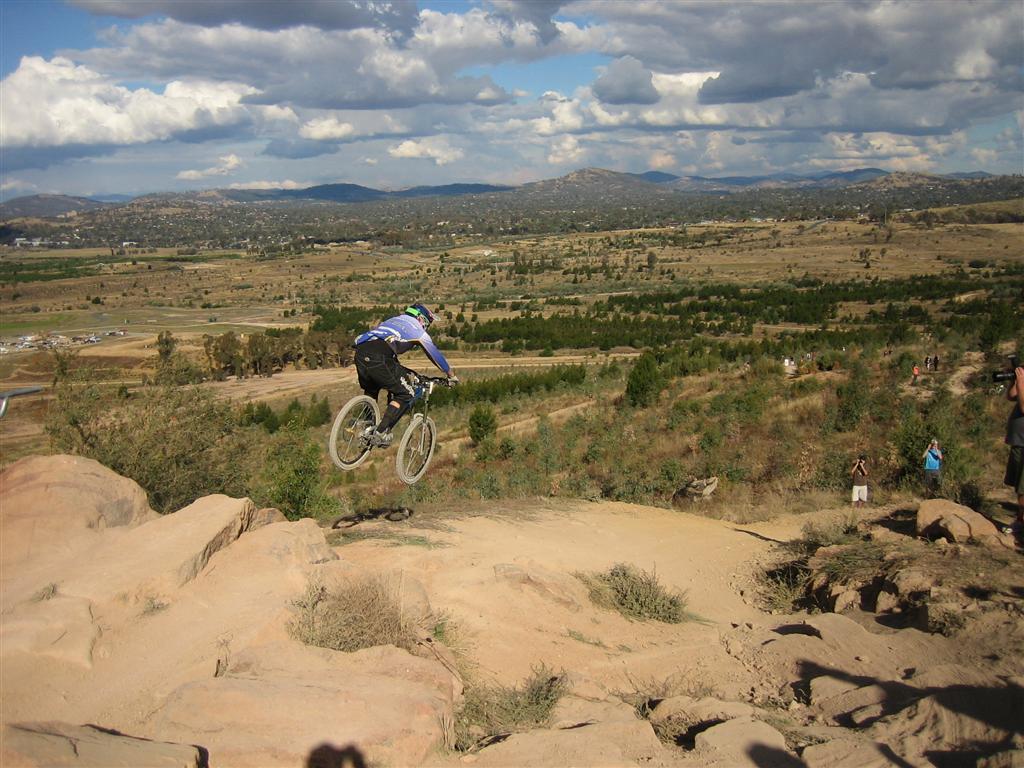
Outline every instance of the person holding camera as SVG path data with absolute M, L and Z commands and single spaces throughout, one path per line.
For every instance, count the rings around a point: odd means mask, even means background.
M 1024 537 L 1024 367 L 1015 364 L 1013 382 L 1006 390 L 1007 399 L 1015 403 L 1008 417 L 1005 442 L 1009 447 L 1009 453 L 1003 482 L 1015 490 L 1017 497 L 1017 512 L 1015 522 L 1003 531 Z
M 924 463 L 924 472 L 925 488 L 930 499 L 937 494 L 940 485 L 941 477 L 941 465 L 943 458 L 942 452 L 939 446 L 938 440 L 932 439 L 922 456 Z
M 868 496 L 867 480 L 868 474 L 866 467 L 866 455 L 860 454 L 851 471 L 852 483 L 853 483 L 851 500 L 851 504 L 856 508 L 863 507 L 867 500 Z

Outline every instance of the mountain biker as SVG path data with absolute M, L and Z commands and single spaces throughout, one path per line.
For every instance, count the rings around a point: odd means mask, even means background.
M 387 319 L 374 328 L 355 338 L 355 363 L 359 383 L 364 393 L 376 400 L 382 388 L 388 392 L 389 398 L 387 407 L 375 429 L 367 429 L 366 437 L 372 446 L 381 447 L 389 445 L 393 439 L 392 429 L 416 399 L 419 374 L 399 363 L 398 356 L 418 345 L 436 367 L 446 374 L 453 383 L 458 381 L 451 366 L 432 340 L 426 329 L 434 322 L 434 314 L 420 302 L 411 305 L 400 315 Z

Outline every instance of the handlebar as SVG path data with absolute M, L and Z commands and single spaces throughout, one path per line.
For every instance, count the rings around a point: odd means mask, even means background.
M 418 392 L 415 399 L 417 400 L 424 396 L 428 398 L 436 386 L 454 387 L 457 382 L 445 377 L 434 377 L 421 375 L 417 374 L 418 380 Z
M 427 383 L 431 384 L 451 387 L 456 385 L 456 381 L 446 377 L 435 377 L 419 375 L 419 379 L 421 383 Z
M 38 386 L 28 386 L 0 392 L 0 418 L 6 415 L 8 408 L 10 399 L 16 397 L 37 393 L 42 391 L 44 387 Z

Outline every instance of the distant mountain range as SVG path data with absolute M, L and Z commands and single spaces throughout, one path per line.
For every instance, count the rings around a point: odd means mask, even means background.
M 679 176 L 659 171 L 631 174 L 589 167 L 557 178 L 522 185 L 518 187 L 468 183 L 416 187 L 397 191 L 384 191 L 349 183 L 324 184 L 301 189 L 218 189 L 179 193 L 156 193 L 133 197 L 113 194 L 91 198 L 56 195 L 35 195 L 16 198 L 0 205 L 0 219 L 60 217 L 107 207 L 158 201 L 187 201 L 227 205 L 302 202 L 337 203 L 362 203 L 430 197 L 449 197 L 510 194 L 541 204 L 547 202 L 563 204 L 603 197 L 628 201 L 671 197 L 683 193 L 729 194 L 756 190 L 833 189 L 865 184 L 876 184 L 895 187 L 935 181 L 971 181 L 991 178 L 992 174 L 979 171 L 938 176 L 892 173 L 874 167 L 842 172 L 823 172 L 805 175 L 782 173 L 763 176 L 735 176 L 727 177 Z

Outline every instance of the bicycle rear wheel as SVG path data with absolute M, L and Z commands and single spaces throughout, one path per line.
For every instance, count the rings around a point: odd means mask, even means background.
M 423 476 L 434 452 L 436 437 L 436 428 L 432 419 L 424 417 L 417 413 L 403 435 L 400 443 L 396 460 L 396 467 L 399 478 L 407 484 L 414 484 Z
M 371 447 L 363 438 L 364 431 L 377 425 L 380 416 L 377 401 L 365 395 L 360 395 L 350 400 L 341 410 L 335 420 L 330 435 L 328 448 L 332 462 L 338 467 L 344 470 L 350 470 L 360 465 L 370 453 Z

